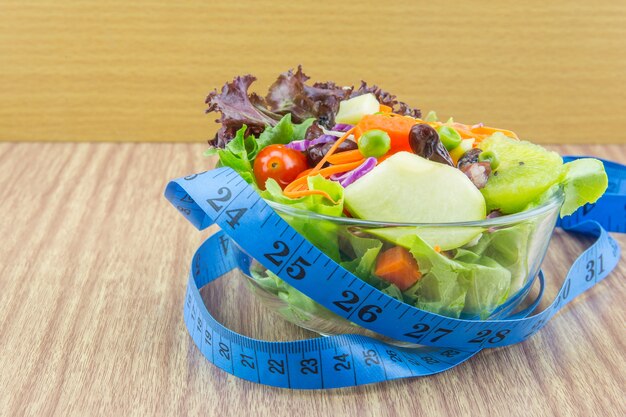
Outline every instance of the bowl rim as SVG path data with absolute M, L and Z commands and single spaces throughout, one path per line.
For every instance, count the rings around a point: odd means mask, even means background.
M 269 200 L 263 200 L 271 207 L 278 212 L 301 217 L 306 217 L 317 220 L 324 220 L 339 224 L 353 226 L 382 227 L 479 227 L 486 228 L 497 226 L 507 225 L 524 221 L 549 212 L 555 208 L 560 208 L 564 201 L 564 192 L 560 186 L 543 204 L 528 210 L 513 214 L 473 221 L 428 223 L 393 222 L 391 221 L 379 221 L 333 216 L 317 213 L 312 211 L 295 208 L 289 205 Z

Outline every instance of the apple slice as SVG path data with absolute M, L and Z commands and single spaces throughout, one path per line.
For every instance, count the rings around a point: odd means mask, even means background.
M 364 115 L 373 114 L 379 111 L 380 105 L 374 94 L 369 93 L 349 99 L 341 101 L 340 104 L 339 110 L 334 120 L 338 123 L 357 124 Z
M 409 223 L 444 223 L 483 220 L 486 215 L 486 205 L 483 196 L 466 175 L 459 170 L 450 166 L 429 160 L 408 152 L 398 152 L 381 163 L 370 172 L 350 185 L 345 190 L 345 206 L 356 217 L 367 220 Z
M 478 237 L 485 230 L 479 227 L 435 227 L 422 226 L 418 227 L 388 227 L 368 229 L 363 231 L 386 240 L 397 245 L 411 248 L 401 243 L 404 236 L 411 235 L 416 235 L 433 248 L 437 246 L 444 251 L 458 248 L 470 242 Z

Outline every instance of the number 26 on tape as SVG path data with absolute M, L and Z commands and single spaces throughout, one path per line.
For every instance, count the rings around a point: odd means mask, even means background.
M 359 308 L 357 314 L 360 320 L 368 323 L 373 322 L 378 319 L 378 315 L 384 311 L 381 307 L 374 304 L 370 304 Z M 335 301 L 332 303 L 344 311 L 351 313 L 355 306 L 360 300 L 359 296 L 355 292 L 348 290 L 342 292 L 342 296 L 347 299 Z
M 221 203 L 225 203 L 231 200 L 232 194 L 231 190 L 227 187 L 220 187 L 217 192 L 219 197 L 210 198 L 206 200 L 207 202 L 216 213 L 220 212 L 225 206 Z M 232 229 L 239 225 L 239 221 L 244 214 L 247 210 L 247 208 L 237 208 L 225 210 L 225 214 L 229 219 L 227 223 Z

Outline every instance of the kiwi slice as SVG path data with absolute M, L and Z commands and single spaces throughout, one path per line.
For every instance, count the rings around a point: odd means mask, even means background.
M 499 163 L 491 175 L 485 187 L 481 189 L 489 210 L 499 209 L 503 213 L 509 214 L 521 211 L 530 203 L 561 179 L 563 162 L 561 157 L 556 153 L 529 142 L 509 138 L 501 134 L 494 134 L 480 143 L 479 148 L 485 151 L 491 151 L 496 155 Z

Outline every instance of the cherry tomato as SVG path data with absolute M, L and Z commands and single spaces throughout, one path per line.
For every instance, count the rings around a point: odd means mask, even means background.
M 265 183 L 269 177 L 277 181 L 281 188 L 285 188 L 289 183 L 296 179 L 299 174 L 308 168 L 306 157 L 300 152 L 291 149 L 281 145 L 276 144 L 267 146 L 260 151 L 256 157 L 253 168 L 257 183 L 261 189 L 265 189 Z

